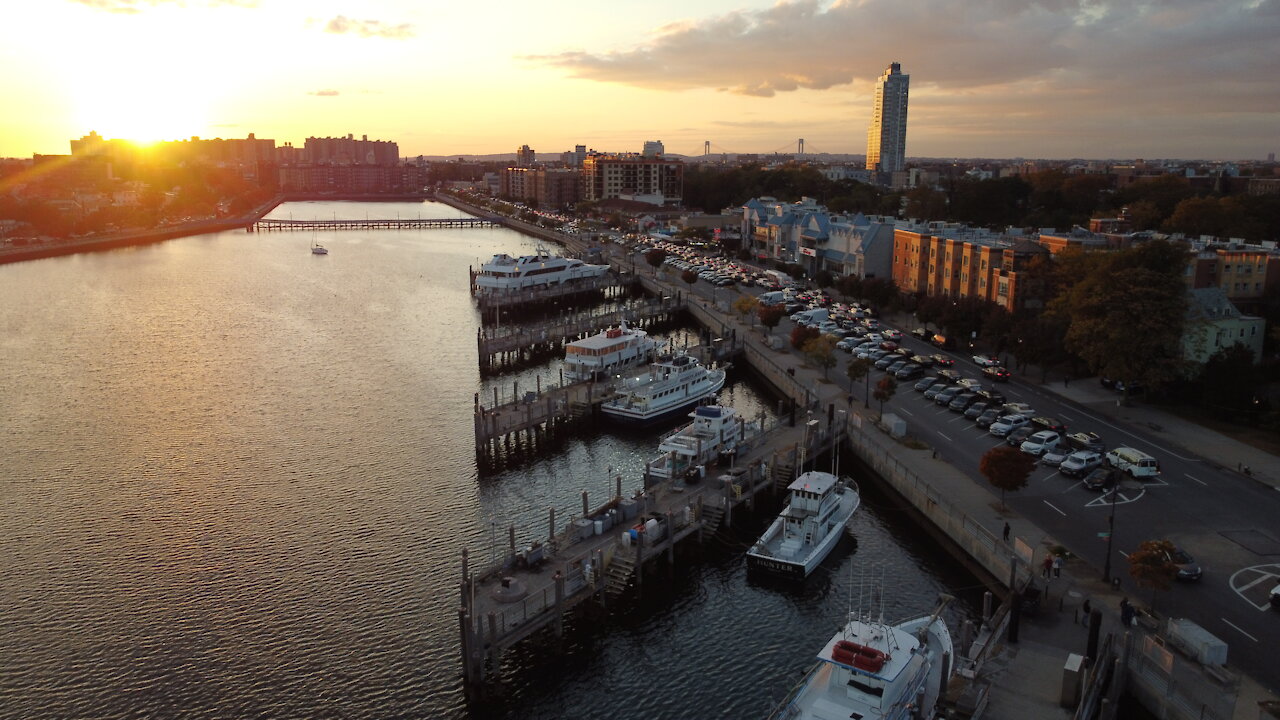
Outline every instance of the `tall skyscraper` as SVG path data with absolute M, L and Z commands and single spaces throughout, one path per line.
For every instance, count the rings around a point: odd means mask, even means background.
M 516 164 L 520 167 L 530 167 L 534 165 L 535 161 L 535 151 L 526 144 L 519 147 L 516 154 Z
M 907 118 L 909 75 L 902 74 L 900 64 L 894 61 L 878 79 L 871 121 L 868 131 L 866 169 L 876 171 L 890 173 L 905 169 L 905 146 Z

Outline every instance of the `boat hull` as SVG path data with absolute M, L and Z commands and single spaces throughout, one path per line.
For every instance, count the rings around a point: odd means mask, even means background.
M 641 411 L 636 409 L 611 405 L 606 402 L 601 409 L 602 415 L 609 421 L 619 425 L 636 428 L 645 427 L 667 421 L 673 418 L 686 416 L 691 409 L 711 398 L 722 389 L 725 383 L 725 373 L 721 370 L 715 380 L 707 385 L 705 389 L 695 394 L 689 395 L 678 404 L 665 407 L 659 410 Z
M 844 491 L 849 494 L 846 508 L 842 508 L 834 519 L 838 525 L 814 546 L 811 551 L 802 557 L 785 557 L 757 552 L 754 547 L 746 555 L 748 568 L 784 577 L 799 579 L 807 578 L 827 557 L 847 530 L 847 525 L 860 505 L 860 497 L 856 489 L 848 488 Z M 772 539 L 782 532 L 782 519 L 775 519 L 758 544 L 768 547 Z

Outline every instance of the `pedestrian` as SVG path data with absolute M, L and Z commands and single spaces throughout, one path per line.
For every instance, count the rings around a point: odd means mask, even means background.
M 1083 617 L 1082 618 L 1082 624 L 1088 626 L 1092 610 L 1089 598 L 1086 598 L 1083 603 L 1082 608 Z
M 1135 614 L 1135 608 L 1131 605 L 1126 596 L 1120 601 L 1121 621 L 1123 626 L 1128 627 L 1132 626 Z
M 1008 522 L 1004 522 L 1002 537 L 1004 542 L 1008 543 L 1010 538 L 1011 528 Z
M 1064 378 L 1064 387 L 1069 387 L 1070 377 L 1069 375 L 1065 375 Z
M 1053 566 L 1053 560 L 1051 556 L 1046 555 L 1042 564 L 1042 576 L 1046 579 L 1050 578 L 1050 573 Z
M 1063 563 L 1063 559 L 1061 555 L 1055 555 L 1053 559 L 1053 563 L 1052 565 L 1055 579 L 1061 576 L 1061 570 Z

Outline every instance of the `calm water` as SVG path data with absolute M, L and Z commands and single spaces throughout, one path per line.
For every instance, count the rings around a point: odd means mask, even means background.
M 974 581 L 914 540 L 916 532 L 887 503 L 868 493 L 854 531 L 815 580 L 796 592 L 747 582 L 741 556 L 766 515 L 683 559 L 673 576 L 621 613 L 573 623 L 562 649 L 524 647 L 505 656 L 492 701 L 468 706 L 458 680 L 456 595 L 459 554 L 464 545 L 483 558 L 512 521 L 522 541 L 543 534 L 548 506 L 567 519 L 585 488 L 595 501 L 609 489 L 609 467 L 635 485 L 658 434 L 620 436 L 598 431 L 573 439 L 556 452 L 493 476 L 477 477 L 471 428 L 472 394 L 556 375 L 555 363 L 481 381 L 473 344 L 478 320 L 468 296 L 466 267 L 495 253 L 532 250 L 533 242 L 508 230 L 285 234 L 220 233 L 130 249 L 0 266 L 0 675 L 0 718 L 480 717 L 570 718 L 756 717 L 782 696 L 850 604 L 849 577 L 890 576 L 885 615 L 893 619 L 927 611 L 939 589 L 968 591 Z M 435 204 L 296 203 L 276 209 L 274 217 L 455 216 L 457 211 Z M 774 401 L 741 374 L 722 397 L 753 417 Z M 307 252 L 313 238 L 331 248 L 324 258 Z M 953 620 L 973 612 L 961 604 Z

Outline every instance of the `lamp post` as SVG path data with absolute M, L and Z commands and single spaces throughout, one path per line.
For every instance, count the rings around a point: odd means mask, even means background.
M 1113 550 L 1114 534 L 1114 529 L 1117 495 L 1121 485 L 1117 479 L 1113 484 L 1111 492 L 1111 505 L 1108 523 L 1107 542 L 1107 548 L 1103 572 L 1103 581 L 1109 584 L 1111 581 L 1111 562 Z M 1112 470 L 1112 478 L 1114 478 L 1114 470 Z

